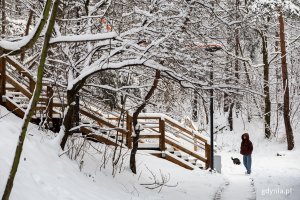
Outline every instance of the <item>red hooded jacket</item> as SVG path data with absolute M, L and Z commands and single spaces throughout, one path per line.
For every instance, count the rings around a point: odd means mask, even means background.
M 252 143 L 249 138 L 249 134 L 248 133 L 244 133 L 241 137 L 242 137 L 241 147 L 240 149 L 240 153 L 243 155 L 248 155 L 252 154 L 253 148 L 253 147 Z M 246 139 L 244 139 L 244 136 L 246 136 Z

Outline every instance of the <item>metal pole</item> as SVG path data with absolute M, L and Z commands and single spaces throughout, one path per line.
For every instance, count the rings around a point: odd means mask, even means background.
M 210 166 L 212 171 L 214 168 L 214 151 L 213 134 L 213 112 L 214 114 L 213 105 L 213 88 L 211 88 L 210 91 L 210 140 L 211 146 L 210 150 L 211 150 L 210 154 L 211 156 L 211 161 Z M 211 85 L 212 87 L 213 83 L 213 66 L 211 65 L 210 77 Z

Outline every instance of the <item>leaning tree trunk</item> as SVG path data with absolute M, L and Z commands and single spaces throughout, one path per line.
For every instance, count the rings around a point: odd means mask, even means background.
M 262 33 L 261 32 L 262 42 L 262 52 L 263 56 L 264 72 L 264 81 L 263 88 L 265 97 L 264 98 L 265 103 L 264 110 L 264 116 L 265 132 L 265 136 L 266 138 L 270 138 L 271 134 L 270 126 L 271 120 L 271 104 L 269 90 L 269 64 L 268 55 L 267 44 L 267 40 L 266 36 Z
M 150 99 L 153 95 L 156 88 L 157 88 L 160 77 L 160 72 L 161 71 L 157 70 L 156 71 L 155 79 L 151 88 L 145 97 L 144 100 L 143 104 L 141 104 L 133 114 L 132 122 L 133 124 L 135 135 L 133 138 L 133 145 L 130 157 L 130 168 L 135 175 L 136 173 L 136 155 L 138 148 L 138 143 L 139 139 L 140 131 L 137 126 L 138 122 L 138 116 L 140 113 L 145 107 Z
M 28 113 L 24 116 L 24 120 L 19 138 L 19 140 L 18 144 L 16 148 L 14 160 L 11 169 L 9 177 L 7 181 L 4 193 L 2 197 L 2 200 L 9 200 L 9 199 L 13 185 L 14 179 L 17 172 L 22 151 L 24 142 L 26 135 L 27 129 L 35 110 L 41 93 L 42 87 L 42 80 L 44 72 L 44 68 L 47 55 L 47 52 L 49 48 L 49 43 L 54 25 L 57 11 L 58 10 L 59 0 L 55 0 L 51 16 L 49 20 L 49 22 L 45 35 L 43 47 L 41 55 L 40 62 L 38 67 L 37 80 L 35 90 L 33 95 L 30 101 L 29 106 L 26 113 Z
M 76 110 L 76 97 L 79 91 L 83 86 L 86 80 L 86 78 L 84 78 L 75 85 L 69 90 L 67 92 L 67 106 L 66 113 L 63 119 L 63 123 L 62 124 L 63 128 L 61 127 L 62 132 L 63 130 L 62 137 L 57 139 L 61 139 L 60 144 L 61 149 L 64 150 L 66 144 L 69 136 L 71 135 L 70 130 L 72 127 L 73 126 L 74 114 L 80 114 L 74 112 L 80 112 L 79 106 Z
M 73 117 L 74 115 L 75 105 L 74 103 L 76 98 L 76 94 L 77 92 L 73 90 L 68 90 L 67 93 L 67 109 L 66 114 L 64 117 L 63 123 L 64 129 L 64 134 L 60 143 L 61 149 L 64 150 L 66 143 L 70 134 L 70 131 L 69 131 L 72 127 Z
M 294 147 L 294 141 L 293 132 L 290 120 L 290 113 L 289 98 L 290 100 L 289 93 L 288 74 L 287 66 L 286 53 L 286 47 L 284 27 L 284 19 L 282 11 L 280 11 L 279 19 L 280 33 L 280 38 L 281 58 L 282 78 L 283 82 L 284 100 L 284 112 L 283 114 L 286 132 L 287 140 L 288 150 L 292 150 Z

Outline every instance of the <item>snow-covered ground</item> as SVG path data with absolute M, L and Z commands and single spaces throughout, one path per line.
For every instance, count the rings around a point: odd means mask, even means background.
M 236 199 L 279 200 L 285 200 L 287 199 L 300 200 L 300 159 L 299 161 L 300 150 L 299 146 L 300 142 L 299 132 L 294 129 L 295 143 L 296 148 L 291 151 L 286 151 L 287 147 L 284 135 L 284 127 L 280 127 L 282 131 L 278 134 L 278 138 L 273 138 L 271 142 L 264 139 L 263 124 L 258 119 L 257 121 L 253 120 L 250 124 L 244 124 L 242 118 L 234 118 L 234 132 L 226 131 L 216 136 L 219 150 L 222 160 L 222 173 L 227 179 L 227 184 L 221 186 L 220 199 Z M 237 157 L 242 161 L 242 157 L 239 153 L 240 148 L 241 136 L 244 132 L 248 132 L 255 148 L 252 155 L 252 174 L 248 176 L 244 174 L 246 170 L 243 165 L 233 165 L 230 157 Z M 222 116 L 217 116 L 217 123 L 224 124 Z M 284 155 L 282 156 L 277 156 L 277 153 Z
M 230 200 L 234 199 L 283 200 L 287 199 L 298 200 L 300 196 L 300 163 L 298 159 L 300 154 L 299 147 L 299 133 L 295 131 L 296 148 L 292 151 L 285 151 L 286 147 L 285 139 L 279 139 L 271 141 L 263 140 L 263 127 L 259 121 L 244 125 L 240 118 L 234 120 L 235 128 L 233 132 L 225 131 L 216 135 L 218 151 L 222 158 L 222 174 L 212 174 L 204 170 L 190 171 L 168 162 L 145 153 L 138 154 L 138 173 L 134 176 L 130 171 L 128 165 L 128 157 L 126 157 L 122 173 L 112 176 L 112 169 L 109 162 L 106 168 L 102 168 L 103 149 L 98 152 L 93 148 L 88 148 L 82 163 L 70 159 L 64 154 L 60 158 L 57 144 L 53 132 L 41 132 L 37 126 L 31 124 L 26 138 L 24 150 L 10 200 L 91 200 L 106 199 L 110 200 L 129 199 L 166 199 L 175 200 L 186 199 L 190 200 L 203 199 L 213 199 Z M 22 120 L 11 114 L 0 119 L 0 195 L 2 195 L 12 161 Z M 242 162 L 242 157 L 239 153 L 241 134 L 247 130 L 254 145 L 252 161 L 252 175 L 248 176 L 244 174 L 245 170 L 243 165 L 233 165 L 230 157 L 238 157 Z M 152 172 L 159 181 L 162 174 L 171 180 L 161 189 L 148 189 L 142 184 L 154 182 Z M 217 116 L 217 123 L 223 124 L 225 117 Z M 1 107 L 1 117 L 8 112 L 5 108 Z M 284 155 L 277 157 L 277 152 Z M 98 148 L 101 144 L 94 144 Z
M 133 176 L 129 169 L 127 159 L 125 162 L 123 172 L 113 177 L 111 174 L 110 162 L 105 169 L 100 170 L 102 154 L 95 151 L 90 148 L 84 159 L 81 172 L 77 161 L 70 160 L 66 155 L 59 157 L 58 146 L 51 137 L 52 133 L 48 131 L 48 136 L 43 132 L 38 130 L 36 125 L 30 125 L 26 139 L 22 156 L 11 197 L 11 200 L 100 200 L 152 199 L 168 199 L 172 200 L 181 199 L 186 199 L 190 200 L 202 198 L 212 200 L 220 184 L 224 184 L 225 180 L 222 175 L 216 174 L 201 170 L 195 171 L 186 170 L 165 160 L 146 154 L 138 154 L 138 174 Z M 12 114 L 0 119 L 0 195 L 2 195 L 9 172 L 13 157 L 22 120 Z M 160 188 L 154 189 L 149 189 L 140 184 L 150 183 L 154 182 L 151 172 L 153 172 L 158 180 L 161 179 L 161 173 L 166 177 L 170 176 L 170 180 L 166 185 L 175 187 L 165 187 L 159 192 Z M 1 116 L 5 115 L 8 111 L 1 106 Z

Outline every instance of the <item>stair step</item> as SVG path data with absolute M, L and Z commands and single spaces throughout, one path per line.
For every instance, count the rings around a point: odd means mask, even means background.
M 181 155 L 183 154 L 179 151 L 174 151 L 174 155 L 178 156 L 179 157 L 183 156 Z
M 12 92 L 7 92 L 7 95 L 14 95 L 12 96 L 18 95 L 22 95 L 23 97 L 23 93 L 14 91 L 10 91 Z
M 166 151 L 171 152 L 169 153 L 174 153 L 175 150 L 174 149 L 172 146 L 168 146 L 170 147 L 167 147 Z
M 113 139 L 116 139 L 116 135 L 110 135 L 109 137 Z M 118 138 L 118 140 L 121 140 L 122 138 L 123 137 L 119 135 Z
M 195 166 L 196 166 L 201 169 L 204 169 L 203 164 L 202 165 L 201 161 L 197 160 L 195 164 Z
M 14 100 L 24 100 L 22 101 L 26 100 L 29 101 L 29 99 L 25 96 L 15 96 L 11 98 Z
M 188 162 L 192 163 L 192 164 L 196 165 L 197 159 L 193 157 L 189 157 Z

